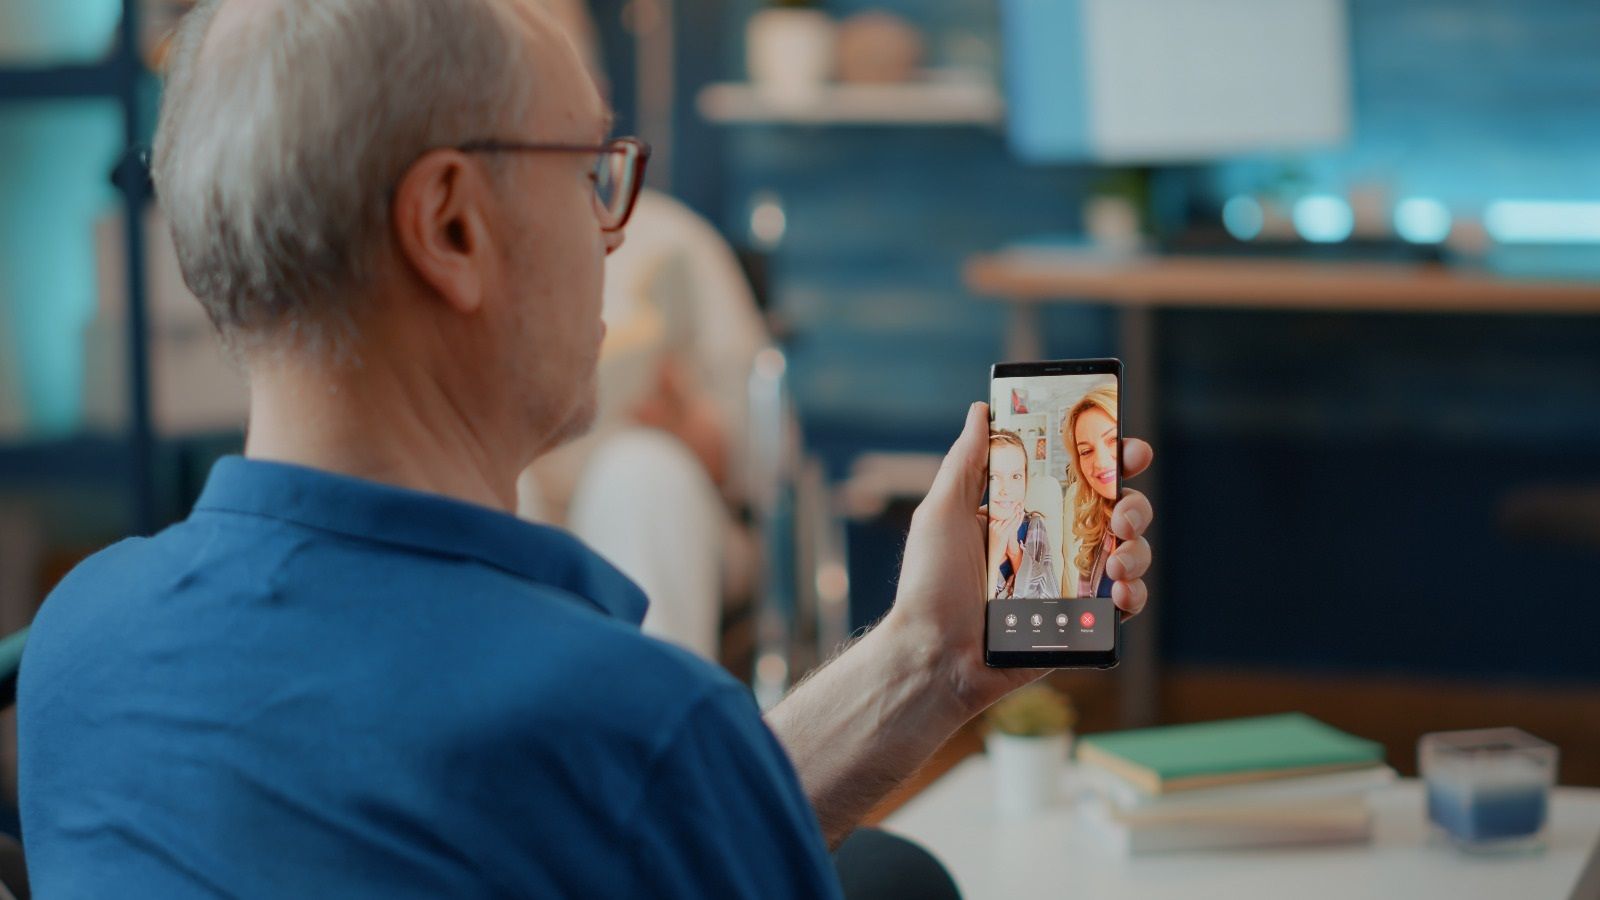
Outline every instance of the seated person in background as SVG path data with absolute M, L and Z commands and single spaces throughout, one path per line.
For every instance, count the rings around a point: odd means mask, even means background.
M 1026 509 L 1029 465 L 1024 443 L 1018 435 L 1010 431 L 998 430 L 991 433 L 989 440 L 988 564 L 992 598 L 1047 598 L 1056 596 L 1057 579 L 1052 559 L 1051 544 L 1043 514 Z
M 18 681 L 20 810 L 34 895 L 42 897 L 550 897 L 767 898 L 840 896 L 829 851 L 963 723 L 1040 672 L 983 665 L 983 531 L 972 515 L 984 493 L 988 412 L 976 403 L 911 526 L 893 610 L 762 718 L 747 687 L 698 657 L 638 632 L 648 601 L 635 585 L 570 534 L 515 517 L 517 473 L 594 419 L 604 258 L 621 244 L 644 159 L 636 143 L 609 139 L 610 116 L 572 47 L 542 11 L 523 0 L 206 0 L 184 22 L 175 44 L 156 137 L 154 175 L 187 282 L 246 366 L 251 402 L 245 455 L 218 462 L 189 518 L 155 535 L 120 542 L 78 565 L 50 595 L 33 624 Z M 1118 505 L 1121 609 L 1143 608 L 1149 503 L 1132 494 Z M 1149 463 L 1149 447 L 1131 441 L 1124 455 L 1131 474 Z
M 1117 400 L 1115 387 L 1106 386 L 1092 389 L 1062 417 L 1062 444 L 1069 449 L 1069 484 L 1063 520 L 1071 523 L 1071 537 L 1066 541 L 1068 565 L 1064 567 L 1061 589 L 1064 597 L 1112 597 L 1113 581 L 1107 570 L 1108 563 L 1117 549 L 1118 539 L 1111 525 L 1112 514 L 1117 502 L 1117 444 L 1119 431 L 1116 416 Z
M 756 540 L 737 514 L 749 491 L 734 438 L 743 438 L 749 365 L 765 341 L 753 300 L 729 249 L 705 222 L 671 198 L 645 191 L 628 226 L 629 241 L 608 260 L 603 310 L 607 331 L 599 359 L 597 421 L 589 433 L 538 459 L 518 479 L 518 514 L 531 521 L 565 526 L 645 589 L 653 601 L 643 624 L 645 632 L 671 641 L 715 662 L 724 610 L 748 605 L 753 587 Z
M 518 480 L 518 514 L 531 521 L 565 526 L 640 585 L 652 600 L 642 629 L 714 661 L 719 659 L 722 618 L 748 606 L 752 598 L 759 545 L 740 515 L 751 490 L 741 452 L 748 442 L 748 381 L 754 358 L 770 342 L 749 285 L 730 246 L 712 226 L 684 204 L 648 188 L 641 193 L 628 226 L 628 241 L 607 259 L 602 316 L 608 328 L 599 363 L 597 420 L 589 433 L 538 459 Z M 542 0 L 576 46 L 597 83 L 605 90 L 595 25 L 582 0 Z

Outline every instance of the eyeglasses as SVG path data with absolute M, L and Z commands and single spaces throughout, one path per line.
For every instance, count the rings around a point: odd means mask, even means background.
M 551 143 L 527 143 L 489 139 L 473 141 L 457 146 L 457 151 L 473 153 L 560 152 L 597 154 L 595 170 L 591 177 L 595 186 L 594 200 L 603 231 L 618 231 L 624 228 L 630 218 L 643 183 L 643 175 L 651 153 L 650 145 L 637 138 L 623 137 L 598 145 Z

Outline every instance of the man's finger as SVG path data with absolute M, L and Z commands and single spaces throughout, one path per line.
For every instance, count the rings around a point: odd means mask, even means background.
M 973 509 L 982 501 L 987 464 L 988 442 L 988 405 L 982 402 L 971 404 L 963 429 L 944 459 L 927 496 L 928 501 L 958 503 L 963 509 Z
M 1122 477 L 1126 479 L 1134 477 L 1146 470 L 1151 464 L 1153 460 L 1153 449 L 1146 441 L 1136 438 L 1125 438 L 1122 443 Z
M 1114 534 L 1123 541 L 1131 541 L 1140 537 L 1148 527 L 1153 517 L 1153 509 L 1147 497 L 1139 491 L 1125 489 L 1122 497 L 1113 509 L 1110 526 Z
M 1124 613 L 1124 619 L 1133 617 L 1143 610 L 1147 602 L 1148 592 L 1145 583 L 1141 580 L 1129 582 L 1117 581 L 1113 583 L 1112 595 L 1114 604 Z
M 1141 537 L 1137 540 L 1123 544 L 1108 558 L 1107 571 L 1115 581 L 1130 581 L 1141 578 L 1148 571 L 1151 560 L 1151 549 L 1147 540 Z

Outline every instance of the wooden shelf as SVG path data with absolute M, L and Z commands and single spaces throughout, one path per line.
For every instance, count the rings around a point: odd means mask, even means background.
M 1003 120 L 1004 104 L 995 88 L 982 82 L 932 80 L 918 83 L 879 85 L 828 85 L 814 97 L 801 101 L 784 101 L 749 83 L 717 83 L 706 86 L 697 95 L 697 106 L 702 116 L 712 122 L 727 124 L 868 125 L 897 126 L 995 126 Z
M 965 285 L 978 295 L 1014 303 L 1087 301 L 1126 306 L 1464 313 L 1513 313 L 1600 314 L 1600 282 L 1519 279 L 1432 264 L 1309 261 L 1277 259 L 1132 255 L 1118 258 L 1079 251 L 1045 250 L 1012 250 L 970 259 L 965 268 Z

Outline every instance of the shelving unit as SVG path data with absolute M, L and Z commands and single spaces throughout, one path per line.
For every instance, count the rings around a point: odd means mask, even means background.
M 98 64 L 28 68 L 0 68 L 0 101 L 64 99 L 106 97 L 113 98 L 118 97 L 122 69 L 112 61 Z
M 1004 117 L 1004 102 L 993 86 L 975 81 L 936 79 L 903 84 L 871 85 L 830 84 L 820 89 L 814 97 L 792 101 L 776 98 L 751 83 L 727 82 L 706 85 L 697 96 L 697 108 L 706 120 L 721 124 L 868 125 L 895 126 L 962 126 L 999 127 Z
M 154 441 L 150 401 L 148 323 L 145 269 L 145 241 L 142 212 L 152 193 L 144 169 L 126 158 L 113 175 L 123 196 L 126 269 L 129 425 L 122 438 L 89 436 L 57 440 L 19 441 L 0 448 L 0 472 L 6 479 L 31 480 L 70 478 L 88 480 L 124 478 L 137 533 L 148 534 L 159 525 L 153 475 Z M 104 62 L 82 65 L 34 67 L 0 67 L 0 103 L 103 98 L 115 99 L 121 107 L 125 144 L 131 148 L 140 143 L 139 86 L 145 70 L 138 54 L 139 0 L 123 0 L 121 21 L 115 48 Z
M 126 439 L 114 434 L 101 435 L 86 435 L 64 438 L 23 439 L 0 445 L 0 487 L 33 486 L 66 482 L 111 486 L 132 476 L 126 469 L 130 457 Z

